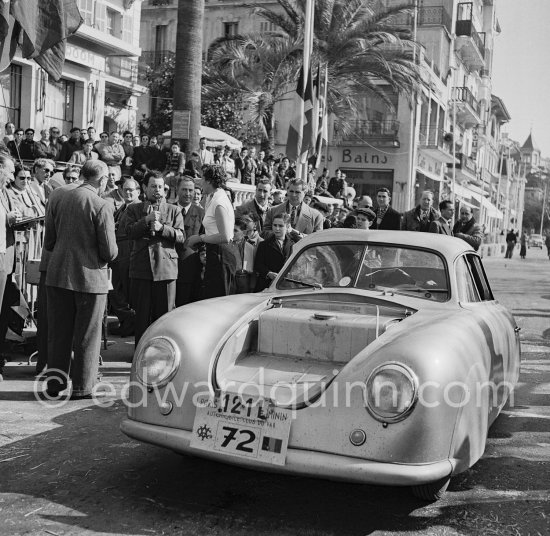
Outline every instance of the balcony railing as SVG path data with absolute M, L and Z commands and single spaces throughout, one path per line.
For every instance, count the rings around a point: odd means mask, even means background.
M 442 148 L 448 151 L 448 146 L 451 142 L 445 140 L 446 132 L 442 129 L 436 126 L 430 126 L 420 125 L 419 141 L 421 146 L 435 147 Z
M 466 36 L 471 37 L 482 57 L 485 57 L 485 32 L 478 32 L 475 28 L 473 22 L 472 15 L 473 3 L 460 3 L 458 6 L 458 11 L 459 17 L 456 23 L 456 36 Z
M 399 121 L 391 120 L 356 120 L 351 122 L 352 128 L 349 133 L 341 135 L 342 141 L 358 141 L 375 138 L 379 139 L 383 138 L 388 139 L 396 139 L 398 134 L 400 125 Z
M 443 26 L 447 28 L 450 33 L 452 30 L 452 17 L 443 6 L 418 7 L 418 17 L 417 22 L 418 26 Z M 395 25 L 400 26 L 412 26 L 414 21 L 414 14 L 403 13 L 393 17 L 392 20 Z
M 465 103 L 469 105 L 475 113 L 479 116 L 480 114 L 480 104 L 475 98 L 471 92 L 467 87 L 455 87 L 454 90 L 454 99 Z
M 118 57 L 106 57 L 106 74 L 119 78 L 119 79 L 133 83 L 137 83 L 138 69 L 138 65 L 137 61 Z
M 468 156 L 463 153 L 457 153 L 456 156 L 459 161 L 459 163 L 454 166 L 459 169 L 464 169 L 475 175 L 477 171 L 477 166 L 476 162 L 472 158 Z M 449 166 L 452 167 L 452 164 Z
M 432 6 L 430 7 L 420 7 L 418 11 L 418 26 L 424 26 L 441 25 L 448 29 L 450 33 L 452 30 L 452 17 L 443 6 Z

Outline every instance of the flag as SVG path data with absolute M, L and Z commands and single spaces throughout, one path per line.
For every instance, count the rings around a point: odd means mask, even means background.
M 317 83 L 317 105 L 318 119 L 316 131 L 315 150 L 314 148 L 315 160 L 315 168 L 319 167 L 321 162 L 323 143 L 328 144 L 328 111 L 327 100 L 328 78 L 328 67 L 325 65 L 323 74 L 318 68 Z
M 15 52 L 15 44 L 20 43 L 21 51 L 24 58 L 33 59 L 55 80 L 60 80 L 65 56 L 65 47 L 66 39 L 77 31 L 83 21 L 76 0 L 11 0 L 8 24 L 8 30 L 4 36 L 4 40 L 0 43 L 2 58 L 6 58 L 7 47 L 10 47 L 8 55 L 10 62 Z M 0 38 L 5 27 L 5 14 L 6 0 L 1 0 L 0 19 Z M 12 37 L 8 40 L 10 28 Z
M 304 124 L 304 111 L 305 89 L 306 83 L 304 80 L 304 70 L 302 66 L 297 84 L 296 91 L 294 92 L 292 105 L 293 115 L 289 127 L 287 139 L 286 154 L 290 161 L 295 161 L 301 154 Z
M 313 88 L 311 69 L 307 74 L 307 80 L 304 95 L 304 119 L 302 145 L 300 156 L 301 163 L 306 163 L 309 152 L 314 149 L 315 145 L 316 133 L 314 129 L 314 122 L 315 100 Z
M 280 439 L 264 436 L 262 443 L 262 450 L 269 452 L 280 453 L 282 449 L 282 440 Z

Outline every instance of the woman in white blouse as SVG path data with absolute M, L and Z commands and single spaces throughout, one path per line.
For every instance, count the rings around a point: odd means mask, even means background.
M 226 178 L 226 174 L 223 168 L 218 165 L 205 166 L 203 172 L 202 187 L 204 193 L 207 197 L 205 207 L 205 214 L 203 220 L 204 234 L 191 236 L 188 241 L 188 247 L 194 247 L 201 243 L 206 245 L 206 260 L 204 280 L 205 298 L 209 298 L 233 294 L 235 290 L 236 259 L 233 250 L 229 244 L 233 237 L 235 217 L 233 207 L 224 189 Z

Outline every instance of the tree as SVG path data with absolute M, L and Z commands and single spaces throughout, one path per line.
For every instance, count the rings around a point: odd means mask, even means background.
M 392 104 L 388 89 L 412 97 L 422 83 L 418 46 L 411 38 L 410 24 L 397 24 L 398 17 L 410 13 L 414 4 L 411 0 L 388 8 L 372 0 L 316 0 L 312 66 L 322 63 L 328 65 L 328 109 L 335 117 L 342 132 L 350 130 L 350 119 L 356 117 L 363 95 L 375 95 L 391 109 Z M 280 29 L 263 35 L 240 35 L 218 40 L 211 48 L 209 54 L 220 75 L 218 81 L 206 89 L 206 94 L 220 95 L 228 85 L 241 94 L 244 101 L 249 103 L 255 117 L 259 119 L 269 140 L 269 147 L 273 148 L 274 104 L 284 98 L 294 86 L 300 66 L 303 42 L 306 0 L 278 0 L 278 11 L 260 4 L 255 7 L 259 15 Z
M 414 7 L 414 1 L 410 0 L 387 6 L 376 0 L 315 0 L 315 8 L 313 54 L 313 63 L 327 64 L 329 77 L 328 90 L 328 100 L 329 110 L 345 123 L 350 111 L 354 114 L 357 108 L 357 97 L 366 94 L 377 96 L 391 108 L 391 102 L 388 96 L 387 88 L 410 97 L 418 90 L 421 83 L 421 69 L 417 60 L 419 56 L 419 45 L 412 40 L 410 19 L 402 17 L 411 13 Z M 264 6 L 258 6 L 258 14 L 279 27 L 292 38 L 297 38 L 304 33 L 305 10 L 306 0 L 276 0 L 283 12 L 276 11 Z
M 150 94 L 153 101 L 151 113 L 150 117 L 143 117 L 139 124 L 140 133 L 147 133 L 151 135 L 157 135 L 165 132 L 171 129 L 172 125 L 172 118 L 174 85 L 175 57 L 165 57 L 156 69 L 149 69 L 145 75 Z
M 187 138 L 184 133 L 179 139 L 187 153 L 198 148 L 199 138 L 201 99 L 202 47 L 204 0 L 178 0 L 178 14 L 176 48 L 173 101 L 173 138 L 178 140 L 178 135 L 174 127 L 188 123 L 189 128 Z
M 227 99 L 236 97 L 247 107 L 253 121 L 259 125 L 267 143 L 265 148 L 271 152 L 274 148 L 274 128 L 275 124 L 274 105 L 292 90 L 291 85 L 294 81 L 300 63 L 301 49 L 300 41 L 281 34 L 251 34 L 220 39 L 213 43 L 209 51 L 209 67 L 213 74 L 203 86 L 203 94 L 209 99 Z

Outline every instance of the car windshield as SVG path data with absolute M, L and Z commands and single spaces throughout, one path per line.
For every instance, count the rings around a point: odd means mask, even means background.
M 312 287 L 318 288 L 325 287 L 354 288 L 377 291 L 388 291 L 441 302 L 448 300 L 450 295 L 447 269 L 442 257 L 433 251 L 409 248 L 395 245 L 371 243 L 335 243 L 313 245 L 300 252 L 286 271 L 282 272 L 277 284 L 277 289 L 290 289 Z

